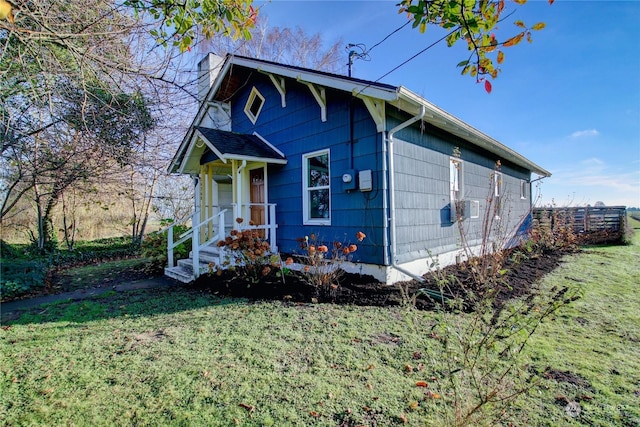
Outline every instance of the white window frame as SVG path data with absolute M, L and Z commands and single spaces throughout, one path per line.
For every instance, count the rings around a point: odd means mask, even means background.
M 520 179 L 520 198 L 522 199 L 526 199 L 528 198 L 529 190 L 528 192 L 529 186 L 529 182 L 526 180 L 522 179 L 521 181 Z
M 331 225 L 331 187 L 330 183 L 331 179 L 330 152 L 329 148 L 308 153 L 302 155 L 302 187 L 303 209 L 303 225 Z M 327 162 L 329 166 L 328 171 L 329 181 L 328 185 L 310 187 L 308 182 L 309 172 L 309 159 L 315 157 L 327 154 Z M 316 190 L 324 190 L 325 188 L 329 193 L 329 214 L 327 218 L 311 218 L 311 213 L 310 192 Z
M 494 174 L 494 196 L 497 197 L 501 197 L 503 192 L 503 175 L 501 172 L 495 171 Z
M 479 200 L 473 200 L 469 203 L 471 203 L 470 208 L 470 218 L 472 219 L 476 219 L 480 217 L 480 204 Z
M 253 87 L 251 92 L 244 107 L 244 111 L 247 116 L 252 123 L 255 124 L 265 103 L 265 99 L 259 91 L 254 87 Z M 260 105 L 257 112 L 254 114 L 251 110 L 251 108 L 256 100 L 256 99 L 260 99 Z
M 450 197 L 451 201 L 458 201 L 463 199 L 464 181 L 464 164 L 461 159 L 452 157 L 449 164 L 450 178 Z
M 457 219 L 457 206 L 459 201 L 463 200 L 464 182 L 464 164 L 462 160 L 457 157 L 450 157 L 449 168 L 450 175 L 449 179 L 450 189 L 450 216 L 451 222 L 455 222 Z

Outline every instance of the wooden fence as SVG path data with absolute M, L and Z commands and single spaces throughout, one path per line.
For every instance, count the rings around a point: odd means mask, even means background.
M 608 235 L 609 238 L 622 235 L 624 232 L 626 217 L 626 206 L 615 206 L 593 207 L 576 207 L 534 208 L 533 213 L 533 219 L 538 221 L 541 225 L 545 225 L 554 230 L 558 227 L 563 227 L 570 226 L 575 234 L 579 234 L 588 235 L 592 234 L 599 235 Z

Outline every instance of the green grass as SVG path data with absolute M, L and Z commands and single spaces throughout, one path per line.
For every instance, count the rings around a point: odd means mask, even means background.
M 630 220 L 636 229 L 632 245 L 588 248 L 585 252 L 567 258 L 562 267 L 544 279 L 542 283 L 544 287 L 580 284 L 585 296 L 555 316 L 554 321 L 545 323 L 532 340 L 529 351 L 533 364 L 542 369 L 549 367 L 564 372 L 569 372 L 584 380 L 575 385 L 570 383 L 545 380 L 529 404 L 538 406 L 541 402 L 545 404 L 547 410 L 534 413 L 532 425 L 545 425 L 640 426 L 640 291 L 640 222 Z M 579 402 L 581 409 L 580 417 L 573 419 L 564 416 L 561 405 L 555 403 L 556 397 L 564 397 L 568 400 Z
M 0 418 L 4 425 L 160 425 L 252 426 L 423 425 L 442 425 L 443 399 L 427 399 L 427 390 L 446 394 L 446 385 L 436 379 L 441 363 L 440 345 L 428 336 L 435 319 L 434 313 L 410 311 L 399 308 L 342 307 L 331 305 L 292 305 L 272 302 L 252 303 L 173 288 L 114 294 L 74 303 L 66 302 L 39 308 L 4 326 L 0 333 Z M 581 386 L 544 378 L 519 405 L 526 425 L 593 425 L 597 426 L 640 425 L 640 343 L 640 300 L 636 289 L 640 280 L 640 233 L 636 233 L 634 246 L 600 247 L 567 258 L 563 265 L 540 284 L 544 287 L 579 284 L 585 296 L 542 325 L 527 351 L 532 369 L 542 372 L 548 367 L 585 379 Z M 566 415 L 558 397 L 580 402 L 581 414 L 576 419 Z M 428 381 L 429 388 L 416 387 L 416 381 Z M 416 369 L 407 373 L 407 363 Z
M 132 258 L 109 261 L 66 270 L 60 273 L 58 280 L 63 285 L 61 290 L 66 291 L 104 286 L 112 284 L 125 280 L 129 276 L 135 279 L 144 276 L 142 272 L 147 264 L 150 262 L 150 258 L 141 257 L 139 258 Z

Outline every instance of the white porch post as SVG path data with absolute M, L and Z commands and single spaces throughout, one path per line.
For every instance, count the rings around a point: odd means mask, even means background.
M 192 250 L 193 272 L 195 278 L 199 277 L 199 236 L 200 230 L 199 223 L 200 225 L 201 191 L 201 184 L 200 179 L 196 176 L 194 176 L 194 195 L 195 193 L 194 202 L 194 212 L 192 216 Z
M 192 220 L 193 224 L 192 233 L 192 250 L 193 270 L 194 278 L 199 278 L 199 249 L 200 225 L 198 221 L 199 212 L 194 212 Z
M 168 227 L 167 244 L 168 267 L 170 268 L 175 266 L 174 261 L 173 243 L 174 239 L 173 234 L 173 225 L 172 225 Z

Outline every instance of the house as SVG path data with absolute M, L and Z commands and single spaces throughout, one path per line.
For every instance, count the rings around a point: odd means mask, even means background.
M 532 174 L 547 178 L 550 172 L 402 86 L 395 86 L 234 55 L 223 58 L 210 54 L 199 63 L 201 107 L 168 168 L 170 173 L 189 174 L 194 178 L 195 208 L 192 230 L 180 236 L 170 236 L 170 264 L 165 273 L 186 283 L 199 275 L 208 262 L 220 262 L 215 244 L 234 227 L 259 227 L 276 251 L 294 254 L 299 252 L 298 238 L 314 233 L 325 241 L 353 242 L 357 231 L 367 234 L 348 268 L 390 283 L 423 274 L 429 269 L 430 257 L 437 255 L 441 266 L 460 260 L 460 220 L 472 235 L 480 230 L 489 190 L 501 203 L 507 228 L 514 229 L 530 216 Z M 192 256 L 173 265 L 173 246 L 193 236 Z M 234 223 L 234 218 L 244 218 L 243 224 Z

